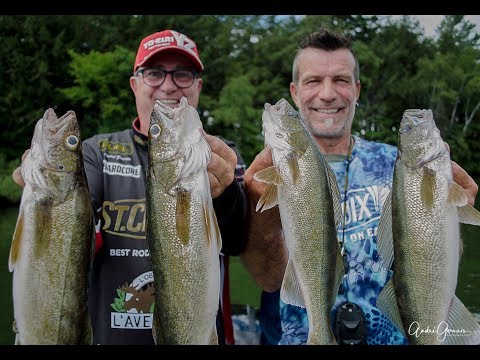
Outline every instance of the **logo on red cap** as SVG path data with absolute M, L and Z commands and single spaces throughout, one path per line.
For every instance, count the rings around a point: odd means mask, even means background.
M 166 50 L 182 53 L 188 57 L 199 71 L 202 71 L 204 67 L 199 57 L 197 46 L 194 41 L 185 35 L 173 30 L 166 30 L 148 36 L 141 41 L 136 57 L 134 67 L 134 73 L 137 68 L 145 63 L 153 55 Z

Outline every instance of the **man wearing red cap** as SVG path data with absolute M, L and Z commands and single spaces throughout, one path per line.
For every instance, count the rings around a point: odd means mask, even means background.
M 179 106 L 180 99 L 185 96 L 191 106 L 197 107 L 202 86 L 201 74 L 204 68 L 196 45 L 189 37 L 174 30 L 167 30 L 149 35 L 141 41 L 135 60 L 130 85 L 135 97 L 138 117 L 134 120 L 131 128 L 120 132 L 96 135 L 86 140 L 82 144 L 86 171 L 93 204 L 97 212 L 97 229 L 94 260 L 90 278 L 89 297 L 88 305 L 93 327 L 94 344 L 153 344 L 152 327 L 154 296 L 152 265 L 145 233 L 145 192 L 148 144 L 147 139 L 151 113 L 156 99 L 172 107 Z M 212 150 L 212 157 L 207 167 L 214 207 L 222 236 L 222 255 L 237 255 L 244 249 L 245 233 L 246 199 L 242 184 L 245 164 L 233 143 L 207 134 L 206 138 Z M 220 260 L 222 281 L 217 324 L 219 343 L 233 344 L 233 333 L 229 311 L 228 258 L 221 255 Z M 12 175 L 17 183 L 24 184 L 18 168 Z
M 130 79 L 130 86 L 135 96 L 138 117 L 133 121 L 133 128 L 117 133 L 96 136 L 83 142 L 87 174 L 95 208 L 102 209 L 100 218 L 102 246 L 98 251 L 95 259 L 91 281 L 91 294 L 89 304 L 94 330 L 94 342 L 102 344 L 152 344 L 151 325 L 154 298 L 152 269 L 144 229 L 144 222 L 145 181 L 144 177 L 147 165 L 147 138 L 154 101 L 159 100 L 172 107 L 179 106 L 180 99 L 185 96 L 190 106 L 197 107 L 202 86 L 201 74 L 204 68 L 195 42 L 185 35 L 173 30 L 165 30 L 146 37 L 140 42 L 133 69 L 133 75 Z M 245 165 L 234 144 L 210 135 L 206 136 L 212 150 L 212 159 L 208 165 L 209 177 L 214 206 L 222 234 L 223 243 L 222 254 L 237 255 L 244 247 L 243 225 L 246 209 L 246 199 L 241 185 Z M 139 177 L 129 177 L 106 172 L 109 166 L 140 167 Z M 104 151 L 98 144 L 106 142 L 127 145 L 127 153 L 118 154 L 114 151 Z M 220 343 L 224 342 L 225 334 L 221 308 L 218 314 L 217 328 Z M 226 275 L 224 264 L 225 257 L 221 256 L 222 274 Z M 117 251 L 129 251 L 130 255 L 119 255 Z M 143 314 L 135 303 L 143 303 Z M 139 255 L 143 250 L 145 256 L 133 256 L 136 249 Z

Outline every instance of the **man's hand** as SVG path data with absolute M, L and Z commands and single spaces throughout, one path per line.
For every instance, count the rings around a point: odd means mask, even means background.
M 462 167 L 452 160 L 451 159 L 452 169 L 453 181 L 454 181 L 463 188 L 467 196 L 469 205 L 474 206 L 476 196 L 478 192 L 478 186 L 474 180 Z M 448 144 L 444 142 L 445 146 L 450 154 L 450 148 Z
M 212 198 L 216 198 L 221 195 L 228 186 L 233 182 L 235 169 L 237 162 L 237 157 L 234 151 L 225 143 L 220 139 L 214 136 L 203 133 L 210 146 L 212 154 L 211 159 L 207 167 L 209 178 L 211 194 Z
M 247 197 L 248 205 L 247 216 L 248 220 L 247 227 L 247 243 L 245 251 L 240 256 L 241 260 L 243 264 L 261 288 L 269 292 L 274 291 L 280 288 L 288 259 L 288 253 L 283 236 L 281 221 L 278 206 L 272 208 L 262 212 L 256 212 L 256 206 L 259 199 L 266 189 L 268 184 L 257 181 L 253 178 L 254 174 L 259 171 L 273 165 L 271 150 L 266 148 L 257 155 L 244 174 L 244 186 Z
M 256 223 L 261 224 L 262 231 L 266 234 L 276 234 L 282 231 L 282 227 L 278 210 L 278 206 L 263 212 L 256 212 L 256 206 L 258 201 L 265 191 L 268 186 L 267 183 L 257 181 L 253 177 L 255 173 L 268 167 L 273 166 L 272 155 L 270 148 L 266 147 L 257 155 L 244 174 L 244 186 L 249 206 L 250 220 L 250 226 L 256 227 Z
M 467 196 L 469 205 L 474 206 L 476 196 L 478 192 L 478 186 L 471 176 L 461 167 L 455 162 L 451 159 L 452 167 L 453 180 L 459 185 L 463 188 Z
M 273 165 L 271 150 L 267 146 L 256 156 L 254 160 L 251 164 L 246 170 L 244 177 L 244 183 L 246 192 L 250 202 L 256 204 L 266 189 L 268 185 L 267 183 L 256 181 L 252 176 L 257 172 Z
M 23 187 L 26 186 L 21 173 L 21 166 L 20 166 L 16 168 L 12 174 L 12 177 L 15 183 L 16 183 L 20 186 Z M 23 162 L 25 158 L 30 150 L 31 149 L 27 149 L 22 156 L 22 162 Z

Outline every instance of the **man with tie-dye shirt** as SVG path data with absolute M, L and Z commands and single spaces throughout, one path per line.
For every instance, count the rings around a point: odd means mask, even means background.
M 378 223 L 383 204 L 392 184 L 393 170 L 397 151 L 394 146 L 365 140 L 351 134 L 351 128 L 360 92 L 359 67 L 358 61 L 352 49 L 350 39 L 322 28 L 321 30 L 304 38 L 294 59 L 290 92 L 308 129 L 335 173 L 343 203 L 344 216 L 338 231 L 338 239 L 341 245 L 345 264 L 345 273 L 331 315 L 332 326 L 335 333 L 344 333 L 339 339 L 341 343 L 362 344 L 406 344 L 406 340 L 396 326 L 375 307 L 377 296 L 393 272 L 379 266 L 376 240 Z M 278 206 L 263 212 L 256 212 L 255 207 L 267 184 L 253 180 L 253 175 L 260 170 L 273 165 L 270 151 L 267 147 L 255 159 L 245 173 L 244 184 L 249 204 L 249 214 L 247 247 L 241 257 L 244 264 L 262 289 L 269 292 L 277 291 L 281 286 L 288 259 L 288 254 L 282 230 Z M 308 337 L 308 321 L 305 309 L 286 304 L 280 300 L 280 316 L 282 324 L 282 337 L 279 344 L 305 344 Z M 478 189 L 477 184 L 462 168 L 452 161 L 453 179 L 465 189 L 470 204 L 473 205 Z M 348 314 L 356 314 L 353 318 Z
M 385 269 L 380 266 L 376 246 L 377 228 L 383 203 L 391 188 L 393 168 L 397 152 L 395 146 L 363 140 L 356 136 L 352 136 L 352 148 L 348 156 L 326 154 L 325 157 L 335 173 L 341 196 L 342 206 L 345 210 L 344 221 L 339 228 L 338 237 L 343 249 L 347 269 L 332 311 L 332 318 L 335 318 L 337 310 L 342 304 L 351 303 L 359 305 L 363 312 L 366 326 L 367 342 L 371 344 L 403 344 L 407 342 L 400 332 L 375 306 L 377 296 L 392 274 L 391 269 Z M 279 344 L 301 344 L 306 342 L 308 335 L 308 323 L 305 309 L 280 302 L 283 335 Z

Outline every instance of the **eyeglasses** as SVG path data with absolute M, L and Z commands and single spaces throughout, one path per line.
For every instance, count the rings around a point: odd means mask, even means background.
M 172 79 L 175 85 L 180 88 L 187 88 L 191 86 L 198 75 L 196 72 L 187 70 L 176 70 L 168 71 L 156 68 L 145 68 L 137 71 L 136 75 L 141 74 L 146 85 L 153 87 L 159 86 L 163 84 L 168 73 L 172 75 Z

